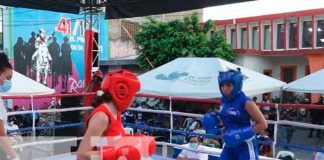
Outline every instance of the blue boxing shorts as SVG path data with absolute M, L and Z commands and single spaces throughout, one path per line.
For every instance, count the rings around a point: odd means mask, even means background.
M 258 156 L 259 152 L 257 141 L 254 137 L 247 140 L 238 146 L 234 148 L 226 147 L 226 143 L 225 145 L 220 156 L 220 160 L 259 160 Z

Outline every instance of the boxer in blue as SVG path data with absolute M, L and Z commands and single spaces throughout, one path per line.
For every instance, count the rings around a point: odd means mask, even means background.
M 223 139 L 225 143 L 223 150 L 220 157 L 221 160 L 258 160 L 258 146 L 255 137 L 255 133 L 262 131 L 267 128 L 267 124 L 261 112 L 252 99 L 246 96 L 242 90 L 243 82 L 243 76 L 241 73 L 240 69 L 237 70 L 229 70 L 225 72 L 220 72 L 218 77 L 219 85 L 220 90 L 223 96 L 221 100 L 221 106 L 219 111 L 219 115 L 225 127 L 223 135 Z

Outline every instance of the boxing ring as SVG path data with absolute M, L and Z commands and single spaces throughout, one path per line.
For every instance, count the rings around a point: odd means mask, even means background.
M 31 110 L 25 111 L 9 112 L 7 116 L 30 114 L 32 114 L 32 127 L 22 128 L 15 130 L 9 132 L 11 133 L 17 132 L 22 133 L 31 133 L 30 141 L 25 141 L 20 144 L 16 144 L 12 147 L 16 149 L 32 148 L 36 146 L 57 144 L 69 142 L 75 142 L 82 139 L 82 137 L 68 137 L 60 139 L 50 138 L 42 140 L 36 137 L 36 130 L 56 129 L 74 127 L 78 127 L 82 128 L 84 126 L 84 122 L 73 123 L 61 125 L 37 126 L 35 121 L 36 113 L 42 114 L 43 113 L 58 113 L 76 111 L 85 111 L 94 109 L 90 106 L 59 109 L 36 110 L 34 104 L 34 100 L 37 99 L 54 97 L 56 98 L 78 96 L 88 96 L 96 93 L 85 93 L 83 94 L 66 94 L 44 95 L 22 96 L 3 96 L 2 99 L 23 99 L 27 100 L 30 99 L 31 106 Z M 195 99 L 173 98 L 166 98 L 170 100 L 169 106 L 169 110 L 158 110 L 138 108 L 128 108 L 129 111 L 136 112 L 141 112 L 170 115 L 170 128 L 164 128 L 153 126 L 124 123 L 124 125 L 130 127 L 151 129 L 155 131 L 168 132 L 170 137 L 170 142 L 157 142 L 157 146 L 161 147 L 161 151 L 160 156 L 155 155 L 149 159 L 156 160 L 169 160 L 173 158 L 168 158 L 169 152 L 168 148 L 177 148 L 189 150 L 204 153 L 218 157 L 219 157 L 221 150 L 217 149 L 210 151 L 203 151 L 186 147 L 181 145 L 171 143 L 171 141 L 173 134 L 178 133 L 185 135 L 197 135 L 209 138 L 220 139 L 214 135 L 203 134 L 197 133 L 174 129 L 173 122 L 173 115 L 197 118 L 201 117 L 204 115 L 173 111 L 172 106 L 172 100 L 185 101 L 206 102 L 219 104 L 219 102 L 215 100 L 201 100 Z M 273 141 L 260 141 L 257 143 L 271 145 L 273 155 L 276 155 L 278 146 L 288 147 L 315 152 L 324 152 L 324 148 L 309 146 L 305 146 L 297 144 L 292 144 L 280 142 L 277 141 L 278 133 L 278 125 L 288 125 L 298 127 L 324 130 L 324 126 L 292 121 L 280 120 L 280 108 L 287 108 L 298 109 L 302 108 L 311 109 L 324 109 L 324 107 L 316 105 L 285 104 L 262 103 L 258 103 L 259 106 L 268 106 L 276 109 L 277 119 L 276 121 L 268 121 L 268 124 L 274 124 L 274 137 Z M 30 159 L 41 160 L 45 159 L 54 160 L 58 159 L 69 160 L 76 159 L 75 154 L 67 152 L 66 153 L 57 155 L 53 153 L 50 153 L 45 156 L 32 158 Z M 260 156 L 261 160 L 273 159 L 275 158 L 264 157 Z M 145 96 L 152 98 L 164 98 L 166 97 L 155 97 Z
M 61 154 L 63 155 L 58 155 L 50 157 L 38 158 L 34 160 L 76 160 L 76 155 L 74 154 Z M 158 156 L 154 156 L 150 159 L 153 160 L 173 160 L 170 158 L 160 157 Z M 143 160 L 145 160 L 144 158 Z

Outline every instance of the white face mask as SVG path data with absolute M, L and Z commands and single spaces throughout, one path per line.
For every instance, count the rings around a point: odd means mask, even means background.
M 198 147 L 198 143 L 189 143 L 189 147 L 195 149 L 199 148 Z

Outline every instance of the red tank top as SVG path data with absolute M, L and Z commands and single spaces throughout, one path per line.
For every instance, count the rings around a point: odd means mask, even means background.
M 98 112 L 102 112 L 106 114 L 108 116 L 109 120 L 109 124 L 107 129 L 103 134 L 102 136 L 107 136 L 111 137 L 120 136 L 124 136 L 125 134 L 124 128 L 123 127 L 122 120 L 120 112 L 117 112 L 117 119 L 115 119 L 115 118 L 108 108 L 107 108 L 105 104 L 101 104 L 101 105 L 95 108 L 92 112 L 89 118 L 89 122 L 91 118 L 91 117 Z

